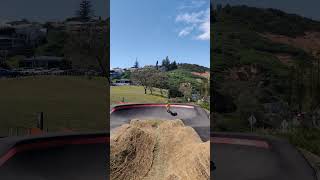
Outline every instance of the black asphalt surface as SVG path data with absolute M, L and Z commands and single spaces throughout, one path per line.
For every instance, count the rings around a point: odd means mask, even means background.
M 267 138 L 265 139 L 271 147 L 270 149 L 260 148 L 253 146 L 221 144 L 211 144 L 211 160 L 215 162 L 216 168 L 211 174 L 212 179 L 217 180 L 316 180 L 315 172 L 301 154 L 291 145 L 286 141 L 272 138 L 272 139 Z M 254 139 L 257 137 L 251 137 Z
M 161 120 L 168 120 L 181 119 L 185 125 L 193 127 L 199 135 L 203 141 L 208 141 L 210 138 L 210 120 L 208 114 L 201 108 L 197 106 L 191 106 L 195 108 L 173 107 L 171 107 L 170 110 L 176 113 L 176 117 L 167 112 L 166 107 L 157 107 L 153 106 L 147 107 L 140 107 L 134 106 L 136 107 L 121 109 L 111 113 L 110 122 L 111 134 L 113 129 L 122 125 L 128 123 L 133 119 L 141 119 L 154 120 L 152 119 Z M 119 105 L 122 106 L 133 106 L 131 105 Z
M 3 180 L 104 180 L 109 179 L 108 177 L 109 149 L 107 144 L 98 143 L 96 144 L 71 144 L 54 147 L 24 151 L 18 153 L 6 162 L 0 167 L 0 179 Z

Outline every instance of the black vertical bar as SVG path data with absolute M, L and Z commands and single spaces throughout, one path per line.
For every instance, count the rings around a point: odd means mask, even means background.
M 43 112 L 40 112 L 38 115 L 38 123 L 37 127 L 42 130 L 43 130 Z

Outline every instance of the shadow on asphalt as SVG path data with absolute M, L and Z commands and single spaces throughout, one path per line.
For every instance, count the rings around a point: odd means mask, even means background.
M 211 159 L 215 164 L 217 170 L 212 170 L 211 176 L 216 180 L 229 180 L 233 179 L 240 180 L 316 180 L 315 173 L 309 164 L 299 152 L 299 151 L 292 146 L 287 141 L 275 139 L 265 139 L 271 147 L 269 148 L 265 148 L 246 145 L 231 144 L 215 143 L 216 144 L 211 143 Z M 257 137 L 253 137 L 254 140 Z

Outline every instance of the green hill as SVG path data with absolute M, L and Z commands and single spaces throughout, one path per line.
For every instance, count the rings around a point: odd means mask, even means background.
M 320 45 L 316 42 L 320 42 L 320 22 L 305 18 L 298 15 L 290 14 L 275 9 L 262 9 L 244 6 L 227 6 L 215 9 L 212 13 L 211 34 L 211 89 L 213 89 L 213 106 L 212 125 L 216 131 L 227 131 L 246 132 L 250 131 L 248 117 L 252 115 L 256 116 L 255 132 L 260 133 L 285 137 L 294 145 L 320 155 L 319 131 L 320 125 Z M 284 120 L 288 123 L 289 127 L 288 131 L 279 131 Z
M 203 88 L 202 84 L 202 80 L 207 80 L 208 77 L 206 76 L 210 71 L 210 69 L 201 65 L 184 63 L 180 63 L 179 65 L 178 63 L 177 69 L 164 72 L 167 76 L 168 78 L 167 83 L 168 81 L 168 85 L 167 89 L 173 88 L 178 89 L 181 83 L 191 83 L 194 90 L 198 91 L 202 91 L 201 89 Z M 130 79 L 131 77 L 131 73 L 127 72 L 128 73 L 124 73 L 120 79 Z
M 161 101 L 165 98 L 169 97 L 171 101 L 183 102 L 187 102 L 187 97 L 190 98 L 194 97 L 192 100 L 196 101 L 201 98 L 209 96 L 209 68 L 194 64 L 182 63 L 184 64 L 179 64 L 172 70 L 166 70 L 161 67 L 159 71 L 155 67 L 151 67 L 141 68 L 137 71 L 130 72 L 128 71 L 118 78 L 123 79 L 130 79 L 134 82 L 142 86 L 144 82 L 144 88 L 147 87 L 146 90 L 142 87 L 112 87 L 112 97 L 111 101 L 114 103 L 121 101 L 123 97 L 129 101 L 137 101 L 140 98 L 139 103 L 140 101 L 145 102 L 159 102 L 159 98 L 155 98 L 153 92 L 150 90 L 160 89 L 160 93 L 156 96 L 162 97 Z M 148 79 L 149 82 L 145 82 L 147 80 L 140 81 L 139 77 L 145 76 L 149 77 L 150 75 L 154 74 L 153 78 Z M 167 92 L 166 95 L 162 94 L 161 90 L 165 90 Z M 132 96 L 139 96 L 138 99 L 133 98 Z M 150 88 L 151 85 L 154 88 Z M 184 87 L 181 85 L 185 85 Z M 142 91 L 138 93 L 138 91 Z M 154 98 L 154 100 L 150 99 Z
M 211 47 L 212 58 L 211 60 L 212 78 L 215 94 L 213 103 L 216 114 L 216 128 L 223 130 L 236 130 L 248 128 L 247 118 L 253 113 L 258 119 L 258 126 L 278 128 L 283 119 L 291 120 L 296 112 L 302 112 L 313 113 L 320 103 L 317 93 L 319 89 L 320 81 L 315 78 L 318 67 L 314 65 L 318 57 L 303 48 L 304 43 L 310 43 L 304 36 L 309 32 L 320 32 L 320 22 L 305 18 L 298 15 L 288 14 L 279 10 L 271 9 L 262 9 L 245 6 L 228 6 L 215 9 L 212 14 L 211 32 L 212 30 Z M 284 39 L 281 41 L 274 39 L 268 37 L 278 36 Z M 225 124 L 228 120 L 233 123 Z M 295 43 L 285 43 L 291 41 Z
M 221 16 L 223 16 L 223 20 L 238 22 L 238 26 L 240 24 L 244 25 L 254 31 L 264 33 L 262 32 L 267 32 L 289 36 L 294 36 L 303 35 L 307 31 L 320 31 L 320 23 L 314 20 L 306 18 L 296 14 L 289 14 L 280 10 L 268 8 L 264 9 L 252 7 L 244 6 L 246 5 L 238 6 L 230 6 L 228 5 L 223 8 L 216 9 L 216 13 L 220 15 L 219 20 L 221 23 Z
M 165 72 L 167 73 L 169 78 L 168 77 L 169 86 L 178 88 L 181 83 L 187 83 L 185 82 L 191 83 L 195 90 L 200 91 L 202 82 L 202 80 L 203 80 L 207 79 L 203 77 L 192 73 L 204 73 L 210 71 L 210 69 L 209 68 L 194 64 L 190 64 L 184 63 L 185 64 L 180 64 L 178 65 L 178 69 L 171 71 Z
M 206 67 L 199 65 L 195 64 L 181 63 L 179 64 L 178 65 L 178 69 L 182 69 L 186 71 L 192 72 L 196 72 L 203 73 L 209 71 L 210 71 L 210 69 Z

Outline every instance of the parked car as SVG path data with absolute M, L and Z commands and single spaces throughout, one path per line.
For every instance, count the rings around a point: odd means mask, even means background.
M 9 70 L 5 69 L 0 69 L 0 77 L 15 77 L 19 75 L 20 74 L 16 71 Z
M 53 75 L 61 75 L 67 71 L 63 70 L 62 70 L 58 68 L 53 68 L 51 69 L 50 70 L 50 74 Z
M 132 85 L 132 81 L 130 80 L 124 79 L 120 79 L 122 80 L 115 80 L 117 81 L 113 83 L 113 86 L 127 86 Z

